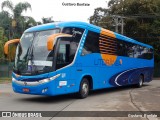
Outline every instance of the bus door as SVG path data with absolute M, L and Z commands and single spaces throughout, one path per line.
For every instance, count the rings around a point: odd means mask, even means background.
M 63 39 L 59 39 L 57 43 L 56 58 L 56 74 L 60 74 L 59 80 L 58 78 L 56 81 L 56 86 L 58 90 L 57 89 L 57 94 L 60 94 L 73 92 L 74 88 L 74 82 L 72 78 L 71 80 L 72 66 L 71 64 L 72 60 L 72 56 L 70 56 L 71 52 L 70 43 L 70 38 L 61 38 Z

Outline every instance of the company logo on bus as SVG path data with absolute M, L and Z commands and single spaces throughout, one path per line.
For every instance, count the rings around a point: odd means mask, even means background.
M 117 56 L 113 55 L 101 54 L 102 58 L 106 65 L 110 66 L 114 64 L 116 62 Z

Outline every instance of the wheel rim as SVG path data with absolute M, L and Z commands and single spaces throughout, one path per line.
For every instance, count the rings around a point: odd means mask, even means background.
M 88 92 L 88 84 L 86 83 L 85 82 L 82 86 L 82 92 L 85 96 Z

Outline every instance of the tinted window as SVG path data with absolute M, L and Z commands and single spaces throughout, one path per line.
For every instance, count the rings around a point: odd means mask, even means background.
M 133 46 L 134 54 L 134 58 L 139 58 L 139 57 L 141 54 L 140 50 L 140 46 L 139 45 L 135 45 Z
M 117 50 L 118 56 L 127 56 L 126 45 L 124 41 L 119 40 L 117 46 Z
M 62 33 L 68 34 L 72 35 L 72 36 L 74 40 L 74 42 L 80 43 L 79 42 L 83 34 L 84 30 L 85 29 L 73 27 L 65 27 L 64 29 L 63 27 Z
M 69 59 L 70 47 L 70 41 L 65 38 L 65 40 L 59 40 L 58 52 L 57 53 L 56 68 L 57 69 L 61 68 L 69 64 L 70 63 Z
M 148 59 L 152 59 L 153 57 L 153 49 L 150 48 L 146 48 L 146 47 L 131 43 L 126 41 L 118 40 L 117 49 L 118 56 L 132 57 L 137 58 Z
M 114 38 L 104 35 L 100 35 L 99 33 L 91 32 L 93 31 L 88 31 L 88 32 L 84 45 L 82 53 L 82 55 L 93 53 L 97 53 L 106 54 L 122 56 L 136 58 L 148 59 L 152 59 L 153 57 L 153 49 L 149 48 L 139 45 L 129 42 Z
M 64 33 L 72 35 L 72 40 L 70 42 L 70 59 L 69 59 L 71 63 L 73 60 L 78 47 L 79 43 L 84 31 L 85 30 L 81 28 L 71 27 L 65 27 L 64 29 L 63 27 L 62 33 Z
M 83 55 L 91 53 L 99 53 L 99 34 L 91 31 L 88 31 L 88 32 L 84 45 L 83 49 L 82 54 Z
M 140 47 L 140 56 L 139 54 L 138 58 L 148 59 L 152 59 L 153 57 L 153 49 L 144 47 Z
M 130 57 L 134 57 L 134 45 L 131 43 L 124 41 L 118 40 L 117 49 L 118 56 L 123 56 Z
M 100 53 L 103 54 L 117 55 L 117 39 L 110 36 L 104 35 L 106 34 L 101 34 L 99 38 L 99 43 Z
M 60 64 L 70 62 L 68 60 L 68 56 L 66 55 L 67 53 L 67 44 L 61 44 L 59 47 L 57 57 L 57 64 Z
M 127 57 L 134 57 L 134 44 L 130 43 L 127 42 L 126 45 L 127 43 L 127 47 L 126 51 L 127 53 Z
M 56 65 L 56 69 L 58 69 L 68 65 L 71 63 L 72 63 L 73 60 L 75 56 L 79 43 L 84 31 L 85 30 L 81 28 L 71 27 L 66 27 L 62 29 L 62 33 L 68 34 L 72 35 L 72 38 L 61 38 L 57 41 L 59 41 L 58 48 L 57 56 Z

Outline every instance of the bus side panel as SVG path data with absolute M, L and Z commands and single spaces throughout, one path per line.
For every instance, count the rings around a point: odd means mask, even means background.
M 83 71 L 79 72 L 79 76 L 77 73 L 76 75 L 78 79 L 80 76 L 81 80 L 83 76 L 88 75 L 88 74 L 92 76 L 93 82 L 93 89 L 109 88 L 110 87 L 123 86 L 131 84 L 135 84 L 138 83 L 139 77 L 142 73 L 144 76 L 144 81 L 147 82 L 151 81 L 153 73 L 153 69 L 152 60 L 147 60 L 131 58 L 118 56 L 114 64 L 112 65 L 106 65 L 106 64 L 99 53 L 93 53 L 84 56 L 80 56 L 82 57 L 78 59 L 81 61 L 80 67 L 77 68 L 79 68 Z
M 96 79 L 100 76 L 98 76 L 96 67 L 94 65 L 94 59 L 96 56 L 92 54 L 86 54 L 88 55 L 80 56 L 79 55 L 77 62 L 75 63 L 76 67 L 76 69 L 77 70 L 73 71 L 74 77 L 74 79 L 78 79 L 76 81 L 78 88 L 77 88 L 79 92 L 79 89 L 80 83 L 83 78 L 83 77 L 88 76 L 90 76 L 92 78 L 93 86 L 94 89 L 99 87 L 98 80 Z
M 148 82 L 152 80 L 153 68 L 149 67 L 144 67 L 146 68 L 139 68 L 135 69 L 125 70 L 116 74 L 110 78 L 109 83 L 114 86 L 122 86 L 131 84 L 135 84 L 138 83 L 139 77 L 140 75 L 144 75 L 144 82 Z M 125 83 L 127 84 L 124 84 L 124 82 L 125 80 L 126 81 Z
M 60 74 L 60 77 L 55 80 L 55 87 L 56 91 L 55 89 L 56 94 L 61 95 L 59 94 L 64 94 L 71 93 L 75 92 L 76 86 L 76 79 L 73 79 L 73 73 L 74 67 L 70 66 L 66 67 L 65 67 L 56 71 L 56 74 Z
M 106 66 L 102 59 L 100 54 L 98 53 L 91 53 L 93 54 L 89 54 L 79 57 L 80 62 L 81 60 L 82 70 L 81 74 L 81 78 L 82 80 L 83 76 L 90 75 L 92 77 L 93 87 L 94 91 L 96 89 L 106 88 L 113 87 L 113 86 L 109 84 L 108 80 L 110 77 L 110 76 L 115 74 L 115 68 Z
M 110 78 L 109 83 L 114 86 L 122 86 L 131 84 L 135 84 L 138 83 L 139 77 L 140 75 L 144 75 L 144 82 L 148 82 L 152 80 L 153 72 L 153 67 L 152 60 L 148 60 L 138 59 L 133 58 L 121 57 L 120 56 L 116 59 L 118 60 L 119 58 L 121 61 L 121 65 L 119 66 L 119 70 L 116 70 L 115 68 L 115 74 Z

